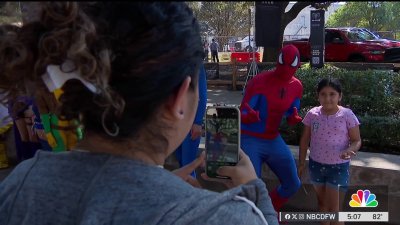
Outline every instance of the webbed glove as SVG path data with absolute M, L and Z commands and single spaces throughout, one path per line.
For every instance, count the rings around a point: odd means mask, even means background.
M 259 116 L 259 111 L 256 111 L 249 106 L 248 103 L 244 103 L 243 105 L 243 109 L 247 111 L 247 114 L 242 114 L 241 116 L 242 122 L 246 124 L 250 123 L 254 123 L 262 121 L 261 120 Z
M 293 107 L 293 111 L 292 116 L 291 114 L 288 118 L 287 116 L 287 121 L 288 125 L 292 126 L 297 124 L 298 123 L 302 121 L 302 118 L 298 115 L 298 111 L 296 107 Z

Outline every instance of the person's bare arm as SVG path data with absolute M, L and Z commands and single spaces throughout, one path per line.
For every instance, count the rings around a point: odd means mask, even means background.
M 298 175 L 300 179 L 303 172 L 304 169 L 307 152 L 307 150 L 308 150 L 311 137 L 311 127 L 306 125 L 305 124 L 303 130 L 302 135 L 300 140 L 299 149 L 299 157 L 298 162 L 299 160 L 298 167 Z
M 360 149 L 361 145 L 361 139 L 360 134 L 359 127 L 358 125 L 349 129 L 349 134 L 350 144 L 348 148 L 341 153 L 340 157 L 343 159 L 349 159 L 353 156 L 355 156 L 357 151 Z

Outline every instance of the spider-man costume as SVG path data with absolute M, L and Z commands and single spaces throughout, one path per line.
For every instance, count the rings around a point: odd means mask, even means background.
M 296 71 L 300 66 L 299 50 L 293 45 L 287 45 L 281 49 L 275 69 L 271 71 L 266 71 L 259 74 L 252 79 L 248 84 L 240 107 L 241 115 L 241 147 L 250 158 L 259 178 L 261 174 L 262 163 L 265 162 L 277 176 L 281 184 L 277 188 L 270 192 L 270 196 L 273 204 L 276 211 L 279 211 L 282 206 L 290 197 L 296 193 L 300 186 L 300 181 L 297 175 L 297 171 L 295 162 L 291 152 L 279 133 L 278 129 L 283 117 L 286 116 L 288 125 L 294 125 L 301 122 L 302 118 L 298 116 L 297 110 L 299 109 L 303 88 L 301 83 L 294 75 Z

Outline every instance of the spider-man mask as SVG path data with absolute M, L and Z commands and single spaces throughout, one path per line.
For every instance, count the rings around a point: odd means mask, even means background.
M 281 50 L 279 54 L 276 67 L 275 72 L 278 77 L 283 80 L 289 80 L 293 77 L 296 72 L 296 71 L 300 66 L 300 55 L 298 49 L 293 45 L 285 45 Z

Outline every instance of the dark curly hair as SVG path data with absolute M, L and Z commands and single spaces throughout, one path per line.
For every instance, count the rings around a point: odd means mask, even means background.
M 69 119 L 80 119 L 86 129 L 98 133 L 104 133 L 103 124 L 111 130 L 115 124 L 119 127 L 118 137 L 124 138 L 135 136 L 140 129 L 153 118 L 161 104 L 176 90 L 187 76 L 192 76 L 191 89 L 197 85 L 198 71 L 204 55 L 197 21 L 185 2 L 43 2 L 40 20 L 30 22 L 19 28 L 7 28 L 7 32 L 1 32 L 0 49 L 0 86 L 8 90 L 21 89 L 20 82 L 26 80 L 40 82 L 48 64 L 60 65 L 67 60 L 71 60 L 82 77 L 93 84 L 100 90 L 100 94 L 93 94 L 79 80 L 69 80 L 63 87 L 64 94 L 60 98 L 59 115 Z M 156 131 L 153 135 L 160 136 Z M 102 119 L 105 114 L 105 118 L 102 124 Z M 5 30 L 4 25 L 0 30 Z

